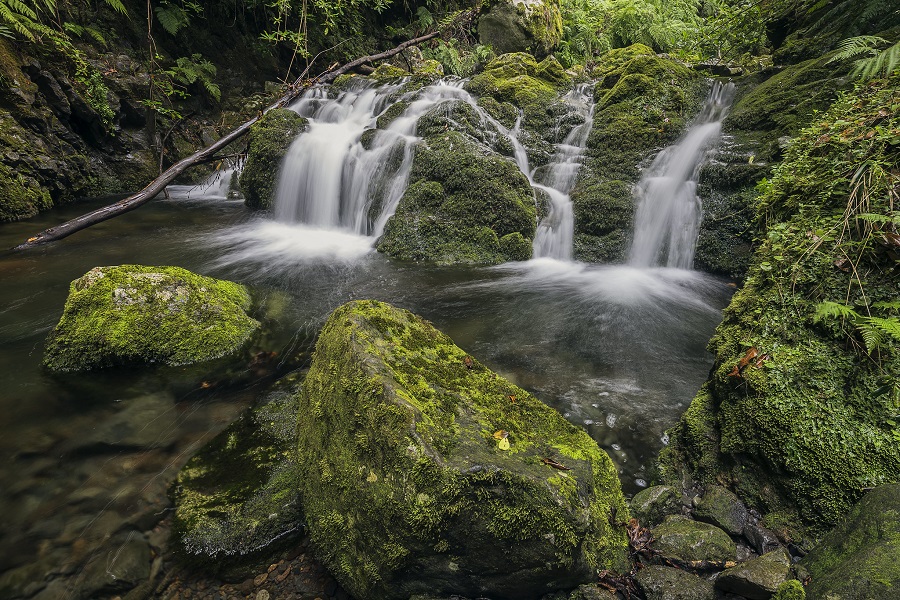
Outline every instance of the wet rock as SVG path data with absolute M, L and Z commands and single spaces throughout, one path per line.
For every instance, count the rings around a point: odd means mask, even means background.
M 681 509 L 680 495 L 675 488 L 668 486 L 651 486 L 635 494 L 630 503 L 632 516 L 638 519 L 643 526 L 652 527 L 662 522 L 668 515 L 679 514 Z
M 900 587 L 900 484 L 881 485 L 869 492 L 851 509 L 845 520 L 821 540 L 801 562 L 801 566 L 808 570 L 811 580 L 806 592 L 809 600 L 852 600 L 897 598 Z
M 568 600 L 615 600 L 617 597 L 615 593 L 592 584 L 588 584 L 577 587 L 568 597 Z
M 788 578 L 790 574 L 790 558 L 786 550 L 782 548 L 750 560 L 735 567 L 724 570 L 716 580 L 716 588 L 725 592 L 731 592 L 742 596 L 750 600 L 768 600 Z
M 760 525 L 747 525 L 744 529 L 744 536 L 750 543 L 758 554 L 763 555 L 776 549 L 781 545 L 776 534 L 772 531 Z
M 335 578 L 357 599 L 407 599 L 414 594 L 538 598 L 545 589 L 567 589 L 592 580 L 598 568 L 626 568 L 624 528 L 609 524 L 613 509 L 618 519 L 628 515 L 613 463 L 592 439 L 553 410 L 482 366 L 426 321 L 410 313 L 376 301 L 356 301 L 335 310 L 324 327 L 300 397 L 298 445 L 302 461 L 302 500 L 311 538 Z M 567 471 L 546 464 L 543 459 L 557 460 Z
M 662 524 L 652 529 L 653 536 L 656 540 L 652 547 L 661 553 L 663 557 L 682 561 L 725 561 L 734 560 L 736 556 L 736 544 L 723 530 L 711 525 L 695 521 L 679 515 L 674 515 L 668 517 Z
M 104 593 L 130 589 L 149 577 L 151 560 L 150 547 L 141 534 L 133 532 L 121 537 L 113 538 L 99 551 L 95 553 L 93 559 L 88 563 L 77 582 L 79 597 L 91 597 Z
M 479 39 L 482 44 L 489 45 L 499 54 L 514 52 L 530 52 L 539 57 L 546 56 L 559 44 L 562 34 L 562 21 L 559 0 L 502 0 L 488 5 L 478 22 Z
M 85 370 L 116 365 L 156 363 L 172 365 L 182 365 L 207 361 L 233 353 L 242 347 L 261 324 L 247 315 L 251 302 L 248 290 L 243 285 L 198 275 L 178 267 L 151 267 L 135 265 L 96 267 L 80 278 L 72 282 L 62 317 L 49 338 L 43 364 L 52 371 Z
M 722 529 L 731 535 L 741 535 L 748 518 L 748 512 L 746 507 L 737 496 L 722 486 L 709 486 L 694 508 L 694 516 L 696 520 L 712 524 Z
M 96 426 L 75 439 L 69 449 L 76 451 L 82 450 L 131 448 L 135 449 L 166 448 L 175 443 L 178 437 L 178 424 L 181 417 L 175 409 L 175 400 L 169 393 L 158 393 L 124 400 L 118 405 L 120 410 Z
M 272 205 L 277 187 L 277 178 L 280 165 L 291 143 L 306 128 L 307 120 L 292 111 L 285 109 L 270 110 L 249 132 L 249 153 L 240 177 L 241 190 L 245 198 L 245 204 L 252 209 L 268 209 Z
M 684 570 L 670 567 L 650 565 L 641 569 L 636 576 L 637 581 L 648 600 L 713 600 L 715 596 L 713 584 L 710 582 Z

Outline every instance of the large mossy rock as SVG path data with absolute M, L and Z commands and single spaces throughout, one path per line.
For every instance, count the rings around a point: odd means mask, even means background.
M 891 215 L 888 189 L 896 185 L 900 161 L 896 133 L 900 128 L 900 114 L 895 111 L 900 75 L 886 80 L 875 81 L 842 97 L 794 139 L 760 199 L 760 212 L 768 226 L 745 286 L 734 296 L 709 347 L 717 357 L 710 381 L 701 390 L 677 427 L 670 431 L 672 441 L 661 457 L 664 475 L 676 482 L 684 469 L 705 482 L 725 481 L 749 503 L 777 516 L 775 520 L 791 520 L 823 531 L 841 520 L 866 487 L 900 480 L 900 448 L 893 419 L 898 409 L 885 383 L 900 380 L 900 350 L 889 330 L 896 325 L 898 266 L 896 246 L 889 241 L 895 233 L 867 235 L 863 219 L 843 219 L 859 173 L 869 177 L 867 214 Z M 882 342 L 876 347 L 861 325 L 878 325 L 867 316 L 885 320 Z M 824 301 L 846 306 L 844 319 L 821 312 Z
M 559 43 L 562 37 L 563 26 L 559 0 L 495 0 L 486 4 L 478 21 L 479 43 L 491 46 L 496 53 L 501 54 L 515 52 L 527 52 L 539 57 L 547 56 Z
M 199 275 L 178 267 L 156 267 L 136 265 L 95 267 L 71 284 L 62 317 L 49 338 L 43 364 L 53 371 L 75 371 L 118 365 L 154 363 L 168 365 L 183 365 L 212 360 L 235 352 L 245 344 L 261 324 L 246 313 L 252 304 L 250 294 L 243 285 Z
M 736 544 L 723 530 L 711 525 L 695 521 L 680 515 L 671 515 L 661 524 L 652 529 L 654 540 L 653 548 L 665 558 L 683 562 L 701 561 L 722 562 L 736 560 Z
M 791 561 L 787 550 L 781 548 L 758 557 L 753 558 L 741 564 L 723 571 L 716 580 L 716 588 L 726 593 L 730 592 L 751 600 L 769 600 L 789 578 L 791 569 Z
M 428 261 L 440 264 L 495 264 L 512 260 L 526 260 L 531 257 L 531 242 L 535 231 L 536 211 L 532 190 L 528 181 L 515 164 L 469 139 L 461 133 L 452 131 L 428 137 L 416 150 L 410 183 L 377 245 L 378 250 L 398 259 Z
M 900 598 L 900 484 L 880 486 L 869 492 L 851 510 L 844 521 L 825 537 L 801 563 L 811 577 L 806 596 L 811 600 L 858 600 L 878 598 L 887 600 Z
M 306 128 L 307 120 L 291 110 L 285 109 L 275 109 L 266 113 L 252 128 L 249 134 L 249 152 L 240 177 L 240 186 L 245 199 L 245 204 L 250 208 L 264 210 L 270 208 L 275 199 L 280 165 L 292 142 Z
M 595 262 L 621 262 L 625 257 L 635 209 L 632 190 L 639 177 L 639 164 L 678 138 L 688 119 L 699 105 L 703 89 L 701 78 L 694 72 L 674 61 L 656 56 L 650 48 L 639 44 L 625 48 L 613 50 L 598 59 L 598 65 L 593 74 L 598 80 L 594 90 L 596 103 L 584 164 L 571 195 L 575 216 L 575 257 L 580 260 Z
M 647 565 L 639 570 L 635 578 L 647 600 L 714 600 L 715 596 L 714 586 L 711 582 L 685 570 L 672 567 L 652 565 Z
M 377 301 L 355 301 L 336 309 L 324 326 L 299 401 L 298 446 L 303 465 L 302 502 L 317 553 L 345 589 L 358 599 L 404 599 L 413 595 L 512 598 L 532 598 L 594 580 L 597 569 L 626 568 L 624 527 L 612 524 L 628 516 L 613 462 L 584 431 L 568 423 L 561 415 L 478 363 L 429 323 L 408 312 Z
M 180 471 L 171 493 L 176 508 L 173 520 L 173 532 L 179 553 L 191 562 L 206 569 L 234 576 L 246 576 L 242 569 L 251 566 L 254 560 L 269 556 L 277 545 L 291 541 L 292 535 L 303 531 L 300 505 L 296 440 L 297 400 L 294 389 L 300 376 L 293 374 L 280 380 L 273 391 L 257 406 L 249 410 L 203 447 Z

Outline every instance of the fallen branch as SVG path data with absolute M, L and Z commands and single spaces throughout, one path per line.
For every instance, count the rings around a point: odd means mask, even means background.
M 43 231 L 13 249 L 20 250 L 44 244 L 64 238 L 78 231 L 136 209 L 157 196 L 170 183 L 187 169 L 198 164 L 202 164 L 214 159 L 217 152 L 247 133 L 254 124 L 266 113 L 274 109 L 287 106 L 299 97 L 308 86 L 319 83 L 331 83 L 339 76 L 363 64 L 386 59 L 398 54 L 407 48 L 437 37 L 440 32 L 434 32 L 407 41 L 388 51 L 359 58 L 335 69 L 331 69 L 311 80 L 304 82 L 302 74 L 280 99 L 214 143 L 175 163 L 140 191 L 124 199 Z

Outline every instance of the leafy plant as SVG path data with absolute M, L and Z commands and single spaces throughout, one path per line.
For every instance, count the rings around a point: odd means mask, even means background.
M 219 86 L 213 82 L 217 69 L 211 62 L 203 58 L 201 54 L 196 53 L 189 57 L 181 57 L 176 60 L 176 64 L 166 71 L 173 81 L 186 87 L 198 82 L 208 94 L 217 102 L 221 99 L 221 92 Z
M 878 50 L 878 46 L 891 43 L 887 40 L 877 36 L 864 35 L 845 39 L 840 45 L 836 54 L 830 59 L 829 63 L 842 61 L 859 56 L 866 56 L 856 61 L 851 74 L 861 80 L 865 81 L 879 77 L 884 77 L 888 75 L 900 66 L 900 41 L 882 50 Z
M 815 321 L 819 322 L 836 318 L 851 325 L 855 334 L 859 335 L 863 342 L 868 354 L 889 349 L 892 344 L 900 343 L 900 319 L 896 316 L 876 316 L 869 314 L 861 314 L 850 306 L 833 302 L 827 301 L 819 304 L 816 308 Z M 897 312 L 900 308 L 900 301 L 892 302 L 879 302 L 872 304 L 871 309 Z
M 173 36 L 177 35 L 180 30 L 189 26 L 193 16 L 201 15 L 203 11 L 203 7 L 195 2 L 189 1 L 184 2 L 180 5 L 170 2 L 167 0 L 163 0 L 160 5 L 154 7 L 154 11 L 159 22 L 166 32 Z

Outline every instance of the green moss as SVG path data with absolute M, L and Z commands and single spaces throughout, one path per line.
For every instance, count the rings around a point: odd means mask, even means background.
M 810 598 L 833 598 L 837 600 L 860 600 L 872 598 L 896 598 L 900 588 L 900 485 L 885 485 L 872 490 L 850 511 L 845 520 L 822 540 L 800 564 L 808 570 L 811 580 L 807 591 Z
M 302 517 L 300 509 L 296 437 L 297 401 L 292 389 L 297 383 L 298 376 L 292 375 L 280 381 L 273 392 L 260 405 L 249 410 L 205 446 L 182 468 L 172 489 L 172 498 L 176 507 L 173 523 L 173 531 L 179 552 L 192 563 L 210 570 L 234 572 L 242 566 L 272 551 L 274 546 L 289 540 L 292 533 L 302 532 Z
M 499 0 L 488 4 L 478 22 L 478 31 L 480 43 L 493 47 L 495 52 L 502 54 L 508 53 L 525 52 L 541 57 L 547 56 L 559 43 L 562 37 L 562 21 L 559 0 L 540 0 L 536 2 L 524 2 L 513 0 Z
M 179 267 L 153 267 L 134 265 L 98 267 L 72 282 L 62 317 L 49 338 L 43 364 L 53 371 L 71 371 L 127 364 L 156 363 L 172 365 L 182 365 L 214 359 L 237 351 L 260 325 L 245 312 L 250 306 L 250 295 L 245 287 L 235 283 L 197 275 Z
M 489 152 L 455 131 L 430 136 L 416 152 L 409 186 L 377 245 L 379 251 L 403 260 L 425 260 L 443 264 L 466 263 L 493 264 L 530 257 L 530 243 L 535 231 L 535 207 L 531 188 L 527 180 L 513 163 Z
M 735 295 L 709 348 L 717 355 L 711 380 L 701 393 L 703 410 L 702 426 L 693 427 L 691 410 L 673 432 L 674 449 L 667 456 L 687 466 L 699 479 L 727 481 L 754 504 L 767 510 L 798 514 L 801 523 L 820 530 L 838 521 L 866 487 L 897 480 L 900 464 L 896 427 L 890 423 L 897 409 L 889 394 L 877 393 L 885 383 L 900 379 L 900 354 L 894 344 L 868 355 L 849 324 L 815 322 L 816 307 L 825 300 L 862 307 L 896 300 L 897 262 L 854 218 L 843 224 L 855 172 L 869 168 L 867 212 L 891 215 L 888 189 L 896 183 L 896 174 L 899 162 L 894 137 L 900 126 L 894 106 L 900 77 L 861 87 L 843 97 L 795 139 L 770 182 L 763 186 L 759 207 L 766 230 L 744 288 Z M 751 347 L 759 355 L 734 373 Z M 843 256 L 853 256 L 854 269 L 839 269 Z
M 285 109 L 274 109 L 265 114 L 261 120 L 254 125 L 249 134 L 249 153 L 240 177 L 240 185 L 247 206 L 254 209 L 268 209 L 274 200 L 277 184 L 278 171 L 282 160 L 292 142 L 305 128 L 307 121 L 292 111 Z
M 368 77 L 377 83 L 380 84 L 395 82 L 411 75 L 408 71 L 392 65 L 386 62 L 382 62 Z
M 51 207 L 52 203 L 49 192 L 41 187 L 34 179 L 24 176 L 20 172 L 15 172 L 4 164 L 0 164 L 0 222 L 20 220 L 31 217 Z
M 793 579 L 783 582 L 778 588 L 772 598 L 772 600 L 806 600 L 806 595 L 805 590 L 801 582 Z
M 590 437 L 524 391 L 490 372 L 428 323 L 409 313 L 372 300 L 347 303 L 332 314 L 323 330 L 301 397 L 298 445 L 306 467 L 303 478 L 303 500 L 311 535 L 321 557 L 346 589 L 359 598 L 407 598 L 416 593 L 452 592 L 469 594 L 498 592 L 515 597 L 530 597 L 538 589 L 572 586 L 598 568 L 623 567 L 624 530 L 610 526 L 611 510 L 620 520 L 627 512 L 612 462 Z M 502 429 L 509 432 L 510 450 L 502 451 L 492 433 Z M 545 457 L 554 457 L 572 470 L 561 472 L 540 462 Z
M 736 552 L 736 545 L 726 533 L 720 529 L 709 524 L 697 522 L 680 515 L 671 515 L 660 525 L 653 528 L 652 532 L 655 539 L 652 547 L 664 557 L 684 562 L 697 561 L 709 561 L 722 562 L 735 560 Z

